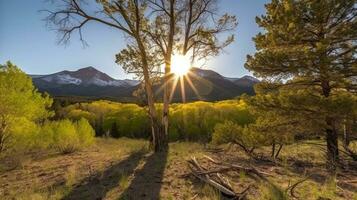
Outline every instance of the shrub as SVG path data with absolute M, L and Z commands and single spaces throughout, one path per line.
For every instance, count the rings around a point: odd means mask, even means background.
M 48 110 L 52 103 L 52 99 L 50 99 L 48 95 L 44 95 L 38 92 L 33 85 L 31 78 L 10 62 L 8 62 L 4 65 L 0 65 L 0 153 L 9 150 L 26 147 L 28 145 L 32 145 L 27 141 L 33 141 L 32 138 L 36 135 L 37 129 L 37 123 L 53 115 Z
M 208 142 L 211 141 L 213 131 L 216 124 L 229 120 L 239 125 L 243 126 L 248 124 L 254 122 L 254 119 L 248 110 L 247 105 L 241 100 L 228 100 L 216 102 L 205 102 L 201 101 L 182 104 L 172 104 L 170 108 L 169 133 L 169 137 L 170 141 L 175 141 L 179 140 Z M 60 111 L 61 118 L 68 118 L 73 120 L 77 120 L 81 117 L 88 119 L 95 128 L 98 137 L 105 133 L 109 133 L 113 137 L 146 138 L 150 137 L 151 131 L 150 122 L 146 107 L 142 107 L 135 104 L 130 104 L 118 103 L 107 101 L 96 101 L 89 103 L 80 103 L 71 105 L 64 108 Z M 158 113 L 162 113 L 162 104 L 157 104 Z
M 226 121 L 223 123 L 219 123 L 215 125 L 212 141 L 213 143 L 218 144 L 231 143 L 236 144 L 240 147 L 248 154 L 252 154 L 254 149 L 259 146 L 264 145 L 264 143 L 266 139 L 263 134 L 260 134 L 251 130 L 249 126 L 244 127 L 235 123 L 231 121 Z
M 80 149 L 81 144 L 79 140 L 79 136 L 76 129 L 75 125 L 69 120 L 61 120 L 63 121 L 54 122 L 54 126 L 53 127 L 55 132 L 54 137 L 53 136 L 54 140 L 53 146 L 58 150 L 63 153 L 71 153 L 75 151 Z
M 42 132 L 45 143 L 45 146 L 56 149 L 62 153 L 71 153 L 81 149 L 88 146 L 94 142 L 94 136 L 95 134 L 93 129 L 89 123 L 86 119 L 83 118 L 78 121 L 74 123 L 66 118 L 66 120 L 47 122 L 42 128 Z
M 79 140 L 80 140 L 81 146 L 88 146 L 94 142 L 94 138 L 95 134 L 94 130 L 87 120 L 83 118 L 80 119 L 80 120 L 76 122 L 75 126 Z

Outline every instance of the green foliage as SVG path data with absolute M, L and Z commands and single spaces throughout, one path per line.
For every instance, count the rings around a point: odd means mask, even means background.
M 329 168 L 334 171 L 339 158 L 338 151 L 338 137 L 337 130 L 340 123 L 350 116 L 356 116 L 356 84 L 355 75 L 357 71 L 356 58 L 357 48 L 356 37 L 357 13 L 355 0 L 331 0 L 321 1 L 299 0 L 294 1 L 286 0 L 274 0 L 266 5 L 266 14 L 256 18 L 256 22 L 264 31 L 256 35 L 254 39 L 257 50 L 253 56 L 249 55 L 245 67 L 249 70 L 253 71 L 256 76 L 263 78 L 263 83 L 256 89 L 257 96 L 250 102 L 258 113 L 259 129 L 268 129 L 270 133 L 281 134 L 298 133 L 304 135 L 325 133 L 327 144 L 327 159 Z
M 230 120 L 240 125 L 248 124 L 254 121 L 253 117 L 249 112 L 244 102 L 239 100 L 232 100 L 228 101 L 222 101 L 214 103 L 208 102 L 197 102 L 182 104 L 175 104 L 171 106 L 170 115 L 170 133 L 173 133 L 176 138 L 182 140 L 191 140 L 195 141 L 199 140 L 209 142 L 211 139 L 214 127 L 218 123 L 223 122 L 226 120 Z
M 63 153 L 71 153 L 75 151 L 79 150 L 90 145 L 94 142 L 94 136 L 95 134 L 93 129 L 88 122 L 88 121 L 82 118 L 78 121 L 73 123 L 73 122 L 67 119 L 65 120 L 48 122 L 44 124 L 41 131 L 41 135 L 44 141 L 43 142 L 44 147 L 53 148 Z
M 32 137 L 35 137 L 37 130 L 36 124 L 42 121 L 53 114 L 47 110 L 51 106 L 52 102 L 48 95 L 42 95 L 35 89 L 30 78 L 17 67 L 10 62 L 8 62 L 4 65 L 0 65 L 0 140 L 0 152 L 14 148 L 22 147 L 30 144 L 32 140 L 26 140 Z
M 271 184 L 262 184 L 260 185 L 260 189 L 261 195 L 260 193 L 260 198 L 264 200 L 287 200 L 289 199 L 287 193 L 281 188 L 275 185 Z
M 89 123 L 86 119 L 81 118 L 80 120 L 75 123 L 75 127 L 77 132 L 78 137 L 82 146 L 87 146 L 91 145 L 94 141 L 94 137 L 95 133 L 93 129 Z
M 197 102 L 182 104 L 173 104 L 170 109 L 170 119 L 169 140 L 174 141 L 181 140 L 210 142 L 215 124 L 229 120 L 241 125 L 247 125 L 255 120 L 249 112 L 245 103 L 241 100 L 228 100 L 230 101 L 210 102 Z M 150 137 L 150 122 L 146 107 L 141 107 L 134 104 L 125 104 L 106 101 L 98 101 L 90 103 L 83 103 L 71 105 L 64 108 L 60 111 L 62 118 L 68 118 L 76 121 L 80 116 L 89 120 L 96 130 L 103 130 L 103 132 L 108 133 L 113 137 L 146 138 Z M 156 105 L 158 112 L 161 112 L 162 104 Z
M 249 125 L 248 125 L 244 127 L 238 124 L 231 121 L 226 121 L 223 123 L 217 123 L 214 129 L 212 140 L 213 143 L 218 144 L 230 143 L 239 145 L 245 151 L 250 154 L 251 153 L 252 153 L 255 148 L 261 146 L 266 145 L 269 140 L 269 136 L 258 132 L 252 131 L 252 130 Z

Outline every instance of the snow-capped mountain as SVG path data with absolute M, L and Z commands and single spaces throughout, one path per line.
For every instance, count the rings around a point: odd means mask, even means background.
M 137 101 L 133 95 L 134 91 L 137 91 L 140 86 L 141 81 L 128 79 L 122 80 L 117 80 L 102 72 L 101 72 L 93 67 L 87 67 L 74 71 L 62 71 L 57 73 L 46 75 L 31 75 L 34 84 L 40 91 L 48 93 L 54 97 L 66 97 L 70 96 L 75 97 L 81 97 L 95 99 L 107 99 L 123 101 Z M 182 80 L 186 93 L 186 100 L 205 100 L 209 101 L 214 100 L 230 99 L 245 93 L 250 94 L 254 94 L 253 85 L 260 81 L 255 78 L 250 76 L 245 76 L 241 78 L 227 78 L 212 70 L 208 70 L 199 68 L 192 68 L 186 78 L 191 80 L 190 84 L 186 79 Z M 174 92 L 173 101 L 181 101 L 181 91 L 178 86 Z M 157 97 L 162 95 L 159 85 L 154 87 Z M 196 88 L 196 91 L 192 91 L 191 84 Z M 198 98 L 198 96 L 196 92 L 200 93 Z
M 56 73 L 48 75 L 31 75 L 31 77 L 37 81 L 41 80 L 49 83 L 50 84 L 69 85 L 67 84 L 79 85 L 90 86 L 90 85 L 106 87 L 104 86 L 129 87 L 138 85 L 140 82 L 136 80 L 127 80 L 129 79 L 121 80 L 117 80 L 112 78 L 106 74 L 97 70 L 93 67 L 87 67 L 74 71 L 63 71 Z

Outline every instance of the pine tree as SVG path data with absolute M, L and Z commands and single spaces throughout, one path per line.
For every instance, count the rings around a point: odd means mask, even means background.
M 303 113 L 302 118 L 312 117 L 321 118 L 322 122 L 321 126 L 325 134 L 327 146 L 327 166 L 331 171 L 335 170 L 339 159 L 337 126 L 338 116 L 336 112 L 348 107 L 355 100 L 357 67 L 356 59 L 357 39 L 357 15 L 356 0 L 319 0 L 315 1 L 307 0 L 274 0 L 266 5 L 266 14 L 256 18 L 257 24 L 264 29 L 264 33 L 259 33 L 254 39 L 257 50 L 254 56 L 248 56 L 245 67 L 253 72 L 257 76 L 272 84 L 265 84 L 269 90 L 279 88 L 275 95 L 285 94 L 285 100 L 291 102 L 284 105 L 286 116 L 295 117 L 292 113 Z M 272 101 L 266 105 L 274 109 L 279 109 L 276 101 Z

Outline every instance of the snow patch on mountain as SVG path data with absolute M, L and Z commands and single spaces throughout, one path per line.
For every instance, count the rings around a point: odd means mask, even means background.
M 31 75 L 32 79 L 42 80 L 51 83 L 62 85 L 67 85 L 71 84 L 78 85 L 83 85 L 87 86 L 91 85 L 103 87 L 109 86 L 118 87 L 131 87 L 140 84 L 140 81 L 136 80 L 131 80 L 127 79 L 123 80 L 117 80 L 112 78 L 106 74 L 97 70 L 92 67 L 88 67 L 73 71 L 64 71 L 53 74 L 47 75 Z
M 114 86 L 118 87 L 120 86 L 124 87 L 129 86 L 135 86 L 139 84 L 140 83 L 139 81 L 131 80 L 114 80 L 106 81 L 101 79 L 97 77 L 94 78 L 87 82 L 88 85 L 95 85 L 104 87 L 105 86 Z
M 231 82 L 235 82 L 241 80 L 245 80 L 243 79 L 248 80 L 253 82 L 255 83 L 260 81 L 256 78 L 248 75 L 246 75 L 240 78 L 236 78 L 224 77 L 225 79 L 231 81 Z
M 81 84 L 82 80 L 79 79 L 66 74 L 58 74 L 56 75 L 48 76 L 41 78 L 44 80 L 48 82 L 55 82 L 59 84 L 73 84 L 77 85 Z

